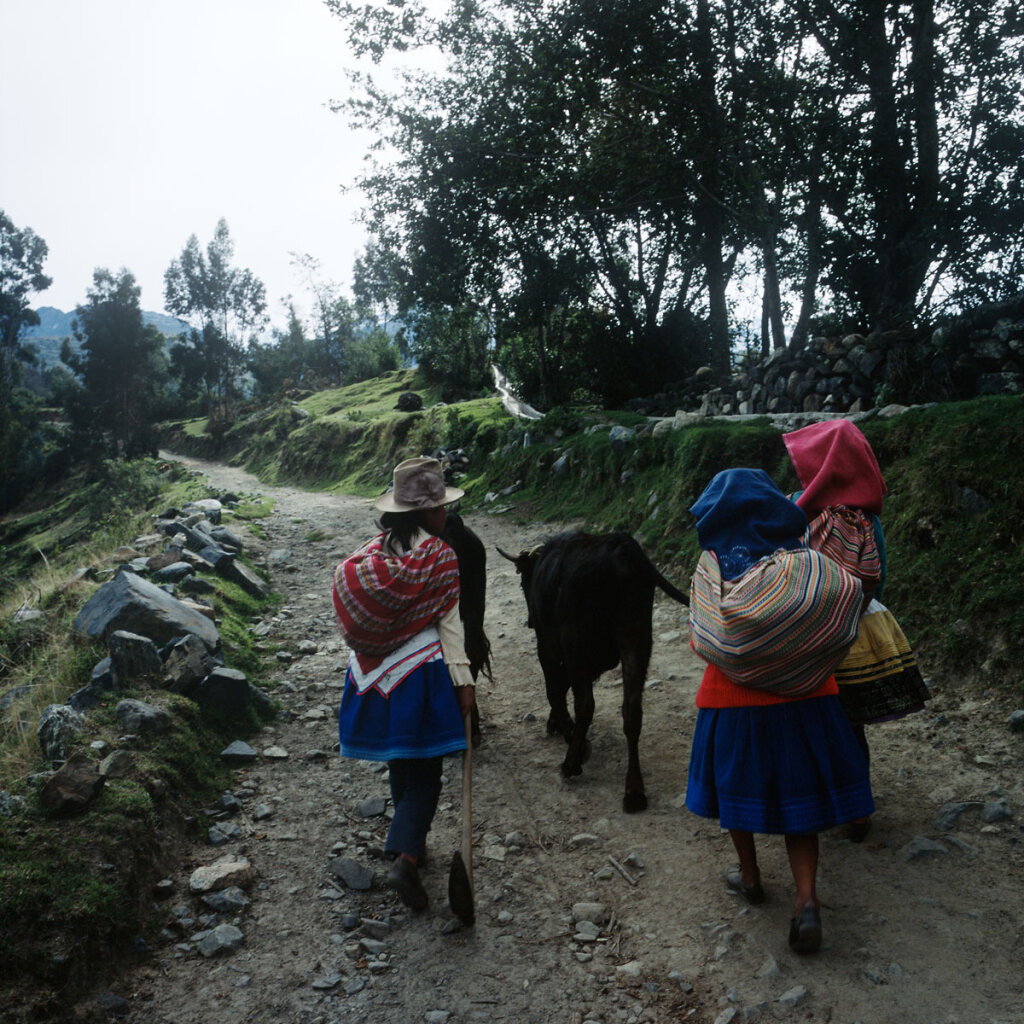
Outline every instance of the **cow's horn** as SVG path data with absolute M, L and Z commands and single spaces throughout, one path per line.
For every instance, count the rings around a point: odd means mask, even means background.
M 496 549 L 500 555 L 512 562 L 515 563 L 518 561 L 517 557 L 510 555 L 498 546 L 496 544 Z

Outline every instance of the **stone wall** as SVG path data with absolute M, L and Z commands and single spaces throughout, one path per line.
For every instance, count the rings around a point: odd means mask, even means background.
M 691 378 L 648 398 L 632 400 L 629 408 L 648 415 L 671 415 L 676 409 L 710 415 L 785 413 L 856 413 L 892 403 L 908 404 L 965 399 L 983 394 L 1024 393 L 1024 298 L 974 313 L 927 332 L 898 331 L 839 337 L 814 337 L 800 352 L 781 347 L 764 359 L 751 362 L 727 378 L 717 378 L 711 369 L 704 366 Z

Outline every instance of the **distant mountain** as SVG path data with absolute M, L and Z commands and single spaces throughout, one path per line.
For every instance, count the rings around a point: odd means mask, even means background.
M 35 309 L 41 320 L 39 325 L 27 328 L 22 332 L 21 340 L 34 346 L 38 352 L 41 359 L 48 365 L 55 365 L 60 359 L 60 348 L 64 337 L 70 338 L 73 349 L 78 347 L 73 335 L 72 322 L 75 317 L 74 312 L 65 312 L 54 307 L 44 306 Z M 144 323 L 154 325 L 164 335 L 165 339 L 172 339 L 189 330 L 189 326 L 184 322 L 176 318 L 165 314 L 143 311 L 142 315 Z

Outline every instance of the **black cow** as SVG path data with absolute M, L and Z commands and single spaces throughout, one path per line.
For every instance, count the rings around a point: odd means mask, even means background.
M 497 549 L 516 565 L 528 605 L 528 626 L 534 629 L 551 712 L 547 724 L 548 733 L 560 733 L 569 745 L 561 770 L 566 777 L 579 775 L 590 751 L 586 736 L 594 714 L 593 682 L 621 662 L 623 679 L 623 730 L 627 740 L 628 762 L 623 809 L 629 813 L 648 807 L 638 756 L 638 742 L 642 725 L 642 700 L 652 643 L 651 621 L 655 586 L 685 605 L 688 598 L 661 575 L 629 534 L 592 535 L 578 532 L 560 535 L 515 557 Z M 567 694 L 573 692 L 575 724 L 567 709 Z

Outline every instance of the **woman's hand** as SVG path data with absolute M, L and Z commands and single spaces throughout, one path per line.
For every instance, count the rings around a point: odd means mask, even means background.
M 460 712 L 464 718 L 471 713 L 476 704 L 475 699 L 475 686 L 469 685 L 456 687 L 455 691 Z

